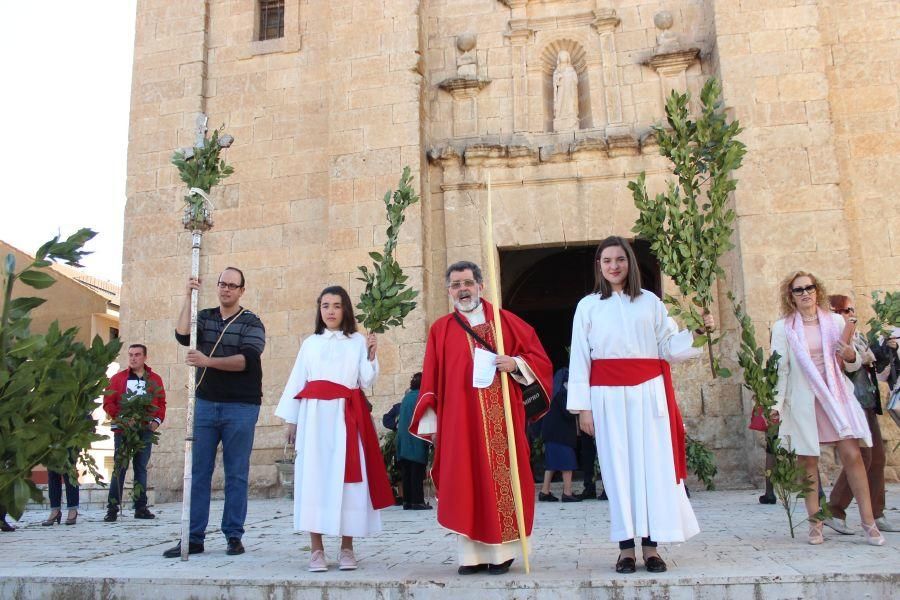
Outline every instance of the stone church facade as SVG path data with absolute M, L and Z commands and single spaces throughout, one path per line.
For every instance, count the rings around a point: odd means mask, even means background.
M 628 236 L 637 215 L 626 183 L 645 170 L 652 190 L 663 190 L 669 166 L 659 155 L 650 127 L 664 117 L 664 97 L 673 90 L 697 94 L 708 77 L 720 78 L 729 115 L 741 121 L 749 154 L 737 176 L 735 250 L 726 258 L 728 279 L 719 283 L 718 321 L 733 333 L 727 290 L 744 301 L 762 337 L 778 315 L 777 282 L 792 269 L 809 269 L 822 277 L 831 291 L 856 293 L 865 318 L 871 289 L 897 289 L 900 271 L 900 135 L 900 9 L 896 2 L 847 0 L 286 0 L 274 3 L 255 0 L 138 0 L 131 114 L 121 320 L 123 340 L 149 344 L 151 364 L 168 382 L 170 408 L 160 447 L 154 451 L 152 480 L 160 500 L 179 495 L 187 373 L 172 335 L 189 268 L 190 235 L 180 225 L 183 186 L 169 160 L 174 149 L 193 145 L 195 116 L 201 111 L 237 139 L 225 155 L 236 171 L 215 193 L 214 227 L 203 239 L 201 304 L 214 304 L 214 275 L 230 264 L 244 269 L 248 279 L 243 304 L 262 316 L 269 340 L 264 357 L 264 397 L 251 468 L 251 485 L 261 494 L 272 488 L 284 433 L 273 412 L 301 340 L 313 330 L 315 296 L 326 284 L 341 284 L 357 295 L 356 268 L 384 243 L 383 192 L 395 186 L 405 164 L 411 168 L 422 200 L 408 211 L 398 257 L 421 296 L 405 327 L 383 336 L 379 350 L 382 373 L 371 394 L 376 416 L 398 401 L 421 362 L 428 323 L 448 310 L 442 272 L 448 263 L 462 259 L 485 261 L 483 205 L 486 179 L 491 177 L 501 285 L 506 306 L 533 318 L 556 361 L 561 363 L 575 301 L 591 287 L 591 246 L 610 233 Z M 746 429 L 749 402 L 736 379 L 710 381 L 705 362 L 678 369 L 678 390 L 688 432 L 716 450 L 722 486 L 758 483 L 762 454 L 759 440 Z M 280 5 L 284 22 L 271 40 L 262 14 Z M 645 252 L 647 280 L 671 292 Z M 734 366 L 734 334 L 721 347 L 726 366 Z M 888 477 L 898 479 L 898 453 L 889 460 Z M 884 419 L 885 436 L 896 441 L 899 431 Z

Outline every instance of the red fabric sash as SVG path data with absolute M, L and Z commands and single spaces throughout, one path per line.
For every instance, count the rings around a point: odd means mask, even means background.
M 377 436 L 363 396 L 359 388 L 351 389 L 339 384 L 325 380 L 310 381 L 295 397 L 298 401 L 305 398 L 326 400 L 345 399 L 346 446 L 345 467 L 345 483 L 363 482 L 358 440 L 361 440 L 365 459 L 367 481 L 373 508 L 379 509 L 394 505 L 394 498 L 388 478 Z
M 665 360 L 648 358 L 644 359 L 634 358 L 630 359 L 599 359 L 591 361 L 590 386 L 624 386 L 629 387 L 639 385 L 661 375 L 663 379 L 669 416 L 671 439 L 675 469 L 676 483 L 686 478 L 687 474 L 686 459 L 685 434 L 682 418 L 676 401 L 669 363 Z

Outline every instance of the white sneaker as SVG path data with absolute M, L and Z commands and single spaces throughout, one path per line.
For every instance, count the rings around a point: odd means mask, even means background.
M 850 529 L 846 524 L 846 519 L 838 519 L 833 517 L 822 520 L 824 524 L 838 533 L 845 535 L 853 535 L 856 531 Z
M 354 570 L 359 568 L 352 549 L 342 548 L 339 555 L 339 570 Z
M 313 572 L 324 572 L 328 570 L 328 568 L 324 552 L 323 550 L 315 550 L 311 552 L 308 571 Z
M 900 531 L 900 527 L 888 521 L 886 516 L 883 516 L 875 520 L 875 522 L 879 530 L 883 532 L 896 532 Z

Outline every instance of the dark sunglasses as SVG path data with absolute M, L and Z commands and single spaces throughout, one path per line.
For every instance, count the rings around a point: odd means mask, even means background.
M 840 314 L 855 314 L 855 308 L 853 307 L 846 307 L 848 308 L 838 309 L 834 309 L 834 312 Z
M 804 293 L 811 294 L 816 291 L 816 285 L 812 284 L 804 287 L 795 287 L 790 290 L 793 295 L 798 296 L 802 296 Z

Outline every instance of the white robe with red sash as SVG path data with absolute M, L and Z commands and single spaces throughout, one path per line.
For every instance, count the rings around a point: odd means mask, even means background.
M 472 385 L 473 350 L 481 345 L 461 327 L 451 314 L 437 320 L 430 329 L 426 350 L 420 394 L 410 427 L 411 433 L 435 443 L 435 457 L 431 474 L 438 498 L 437 517 L 441 525 L 459 534 L 459 562 L 464 565 L 489 563 L 498 564 L 521 555 L 510 475 L 506 432 L 499 374 L 488 388 L 476 389 Z M 506 354 L 516 359 L 521 375 L 515 377 L 522 383 L 539 382 L 550 397 L 552 390 L 552 366 L 533 329 L 512 313 L 501 311 Z M 527 536 L 531 533 L 534 514 L 534 484 L 529 461 L 530 449 L 525 433 L 525 417 L 520 385 L 510 379 L 511 407 L 515 430 L 520 486 L 524 507 Z M 494 347 L 493 308 L 483 301 L 472 313 L 459 313 L 480 336 Z
M 327 380 L 350 388 L 367 387 L 373 383 L 378 371 L 377 361 L 368 361 L 365 337 L 358 333 L 349 336 L 326 329 L 322 334 L 312 335 L 304 340 L 275 414 L 289 423 L 297 423 L 295 472 L 294 479 L 294 526 L 296 530 L 325 534 L 358 537 L 381 532 L 380 514 L 372 505 L 364 462 L 366 457 L 360 442 L 360 460 L 362 464 L 362 483 L 345 483 L 345 472 L 347 429 L 345 421 L 345 399 L 326 400 L 306 399 L 301 401 L 294 398 L 306 385 L 308 381 Z
M 635 300 L 616 292 L 603 301 L 598 294 L 591 294 L 580 301 L 575 312 L 570 357 L 567 408 L 571 413 L 591 409 L 604 488 L 609 498 L 611 542 L 649 536 L 656 542 L 682 542 L 698 533 L 699 527 L 686 494 L 683 482 L 676 482 L 672 440 L 663 377 L 659 376 L 635 386 L 590 386 L 591 361 L 597 359 L 660 358 L 672 363 L 700 354 L 696 349 L 674 351 L 673 340 L 678 332 L 663 303 L 651 292 L 645 290 Z

